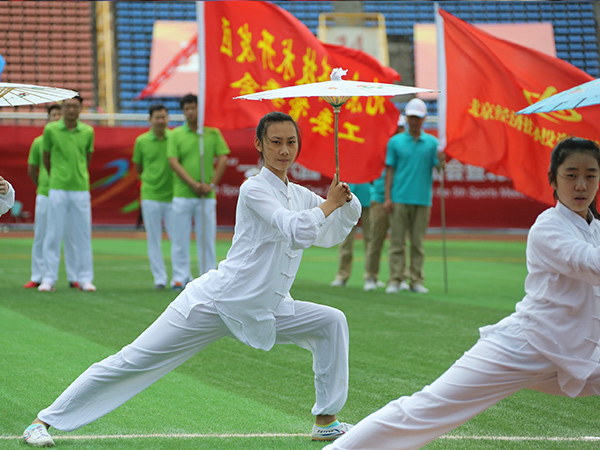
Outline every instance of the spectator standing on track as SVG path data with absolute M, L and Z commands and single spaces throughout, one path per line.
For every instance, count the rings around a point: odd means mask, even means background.
M 43 135 L 34 139 L 29 152 L 27 173 L 36 187 L 36 195 L 34 225 L 34 238 L 32 246 L 31 278 L 23 287 L 27 289 L 40 287 L 45 270 L 43 247 L 46 234 L 49 202 L 49 186 L 48 173 L 43 162 Z M 68 221 L 65 225 L 64 244 L 64 260 L 69 287 L 75 288 L 79 287 L 77 269 L 77 254 L 73 240 L 73 234 L 69 229 Z M 53 104 L 47 108 L 48 123 L 58 121 L 61 117 L 61 105 Z
M 190 238 L 193 220 L 196 238 L 198 261 L 200 275 L 216 267 L 216 189 L 225 169 L 230 151 L 221 133 L 217 128 L 205 127 L 203 137 L 204 157 L 201 161 L 198 129 L 198 103 L 196 95 L 188 94 L 179 101 L 186 120 L 185 124 L 171 131 L 168 141 L 168 154 L 170 166 L 175 173 L 173 189 L 173 210 L 174 220 L 172 246 L 173 270 L 172 290 L 182 290 L 186 283 L 192 279 L 190 267 Z
M 433 168 L 443 165 L 443 154 L 438 158 L 438 141 L 436 137 L 426 133 L 422 129 L 427 113 L 426 105 L 422 100 L 415 98 L 408 102 L 405 108 L 405 115 L 409 129 L 403 133 L 394 135 L 388 142 L 386 161 L 385 199 L 384 205 L 391 217 L 390 250 L 389 254 L 390 272 L 390 280 L 386 289 L 387 293 L 410 290 L 417 293 L 429 293 L 428 289 L 423 285 L 424 279 L 423 269 L 425 256 L 423 244 L 430 217 L 432 198 Z M 406 238 L 408 234 L 410 242 L 410 264 L 408 274 L 406 270 Z
M 72 235 L 77 254 L 77 270 L 79 289 L 86 291 L 95 291 L 96 287 L 92 284 L 94 273 L 91 240 L 91 205 L 89 167 L 94 143 L 94 131 L 92 127 L 79 121 L 79 116 L 82 110 L 83 99 L 79 95 L 73 98 L 64 100 L 62 104 L 62 118 L 45 126 L 43 136 L 44 163 L 49 175 L 49 203 L 46 236 L 44 240 L 43 252 L 46 263 L 45 273 L 38 291 L 53 291 L 58 277 L 61 244 L 67 225 Z
M 365 256 L 366 264 L 366 273 L 364 287 L 364 291 L 373 291 L 380 287 L 387 286 L 379 280 L 379 273 L 382 250 L 385 239 L 390 225 L 389 214 L 384 206 L 385 196 L 385 183 L 386 171 L 384 169 L 380 177 L 371 183 L 370 194 L 371 201 L 369 209 L 370 221 L 370 232 L 369 245 Z M 400 115 L 397 125 L 396 134 L 404 133 L 406 122 L 404 115 Z
M 167 128 L 169 120 L 168 111 L 164 105 L 157 103 L 150 106 L 149 113 L 150 130 L 139 136 L 135 142 L 132 160 L 141 180 L 141 202 L 142 214 L 147 237 L 147 249 L 150 266 L 154 281 L 154 289 L 161 290 L 165 288 L 168 280 L 161 248 L 163 224 L 170 240 L 172 241 L 172 223 L 173 173 L 170 167 L 167 154 L 167 144 L 170 132 Z

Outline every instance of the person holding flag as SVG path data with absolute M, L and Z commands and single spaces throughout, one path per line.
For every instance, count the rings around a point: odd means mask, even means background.
M 361 213 L 360 203 L 345 184 L 334 178 L 325 199 L 289 180 L 286 174 L 300 152 L 298 126 L 288 114 L 274 112 L 263 116 L 256 129 L 255 146 L 264 165 L 259 174 L 251 177 L 242 184 L 237 205 L 234 237 L 226 259 L 219 266 L 188 284 L 161 316 L 132 343 L 113 356 L 91 366 L 64 391 L 52 405 L 43 410 L 23 434 L 26 443 L 33 446 L 53 446 L 54 442 L 47 430 L 49 426 L 68 431 L 79 428 L 101 417 L 119 406 L 220 338 L 233 337 L 251 347 L 268 351 L 276 344 L 295 344 L 312 352 L 316 401 L 312 409 L 315 421 L 311 435 L 313 440 L 334 440 L 348 431 L 352 425 L 338 422 L 336 415 L 346 402 L 348 388 L 348 371 L 349 332 L 345 315 L 333 307 L 292 299 L 290 290 L 300 265 L 303 250 L 313 245 L 330 247 L 342 242 L 358 221 Z
M 168 139 L 167 152 L 169 163 L 175 175 L 173 185 L 173 219 L 172 258 L 173 267 L 172 290 L 181 290 L 191 278 L 189 247 L 192 224 L 194 222 L 200 275 L 216 267 L 216 232 L 217 228 L 216 211 L 216 188 L 225 171 L 230 151 L 220 131 L 213 127 L 204 127 L 203 147 L 204 153 L 200 156 L 200 138 L 198 134 L 198 99 L 196 95 L 189 94 L 181 98 L 180 105 L 186 119 L 186 123 L 172 130 Z
M 525 283 L 526 296 L 516 305 L 516 311 L 496 324 L 480 328 L 480 340 L 436 380 L 417 393 L 397 399 L 364 419 L 339 440 L 324 448 L 328 450 L 410 450 L 417 449 L 466 422 L 484 410 L 522 389 L 531 389 L 550 394 L 573 397 L 600 395 L 600 315 L 598 308 L 600 277 L 600 219 L 596 206 L 600 175 L 600 148 L 596 142 L 578 138 L 568 138 L 553 148 L 548 175 L 549 185 L 553 189 L 556 206 L 541 213 L 529 232 L 527 246 L 527 277 Z

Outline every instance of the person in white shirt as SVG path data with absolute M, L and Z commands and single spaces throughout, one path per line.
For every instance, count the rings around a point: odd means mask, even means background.
M 24 440 L 31 445 L 55 445 L 46 427 L 70 431 L 86 425 L 113 410 L 209 345 L 222 337 L 231 336 L 254 348 L 269 350 L 276 344 L 295 344 L 312 352 L 314 361 L 316 400 L 311 413 L 317 417 L 312 434 L 313 440 L 334 440 L 352 426 L 338 422 L 336 416 L 346 401 L 348 388 L 348 326 L 344 313 L 332 307 L 293 299 L 289 292 L 299 267 L 303 250 L 313 245 L 330 247 L 342 242 L 361 216 L 360 202 L 351 194 L 347 185 L 333 180 L 326 200 L 287 179 L 287 171 L 299 153 L 298 127 L 290 116 L 275 111 L 262 118 L 256 130 L 255 146 L 265 164 L 259 174 L 246 180 L 241 187 L 237 207 L 234 237 L 226 259 L 213 269 L 191 282 L 156 321 L 133 342 L 114 355 L 90 367 L 64 391 L 52 405 L 40 412 L 32 425 L 24 431 Z
M 396 450 L 417 449 L 459 426 L 481 412 L 521 389 L 530 389 L 552 394 L 572 397 L 600 395 L 600 248 L 600 220 L 595 205 L 600 173 L 600 148 L 595 142 L 577 138 L 570 138 L 556 145 L 552 153 L 548 178 L 558 204 L 539 215 L 528 235 L 527 250 L 528 275 L 525 282 L 526 295 L 516 306 L 516 311 L 496 324 L 481 328 L 479 341 L 458 360 L 439 378 L 421 391 L 395 400 L 364 419 L 343 436 L 324 449 L 335 450 L 392 449 Z
M 15 200 L 15 193 L 14 189 L 10 183 L 1 176 L 0 177 L 0 216 L 4 214 L 10 210 L 14 204 Z

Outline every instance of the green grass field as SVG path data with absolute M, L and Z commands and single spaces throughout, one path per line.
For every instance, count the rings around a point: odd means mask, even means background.
M 495 322 L 514 311 L 514 304 L 522 298 L 525 273 L 525 242 L 447 241 L 449 293 L 444 293 L 441 241 L 427 240 L 426 283 L 431 292 L 427 295 L 366 293 L 361 289 L 364 260 L 361 241 L 357 242 L 353 276 L 347 288 L 330 288 L 337 266 L 337 249 L 307 249 L 292 294 L 295 298 L 331 305 L 345 311 L 350 325 L 350 390 L 348 402 L 338 417 L 353 424 L 394 398 L 415 392 L 436 378 L 478 339 L 478 327 Z M 22 289 L 29 276 L 31 239 L 8 235 L 0 239 L 0 382 L 0 449 L 24 448 L 19 436 L 39 410 L 51 403 L 74 378 L 93 363 L 115 352 L 130 342 L 154 320 L 175 296 L 171 291 L 154 292 L 143 239 L 94 238 L 95 294 L 68 289 L 63 269 L 55 294 Z M 294 346 L 277 346 L 270 352 L 257 351 L 229 338 L 219 341 L 109 415 L 72 433 L 52 431 L 59 449 L 321 449 L 323 444 L 310 441 L 308 436 L 313 420 L 310 411 L 314 398 L 310 353 Z M 598 398 L 570 399 L 525 390 L 493 407 L 445 437 L 428 445 L 426 449 L 598 449 L 599 441 L 582 439 L 587 436 L 600 436 L 600 412 Z M 218 258 L 223 259 L 231 242 L 223 240 L 218 243 Z M 383 258 L 381 279 L 387 280 L 387 258 Z

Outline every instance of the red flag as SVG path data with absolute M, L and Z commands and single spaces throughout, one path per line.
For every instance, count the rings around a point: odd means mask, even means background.
M 514 114 L 519 110 L 550 95 L 594 78 L 561 59 L 494 37 L 440 9 L 439 13 L 443 19 L 443 39 L 445 51 L 445 67 L 440 68 L 441 73 L 445 72 L 446 109 L 445 113 L 446 141 L 446 152 L 464 163 L 482 167 L 493 173 L 511 178 L 515 189 L 536 200 L 549 204 L 555 204 L 547 176 L 551 150 L 561 140 L 570 134 L 596 140 L 600 109 L 568 110 L 528 116 Z M 440 121 L 445 117 L 442 104 Z
M 278 110 L 289 114 L 297 120 L 303 134 L 303 144 L 299 163 L 328 177 L 335 173 L 334 139 L 334 115 L 330 105 L 319 99 L 298 98 L 268 101 L 232 100 L 237 96 L 281 87 L 329 80 L 332 68 L 339 67 L 349 70 L 346 79 L 390 83 L 401 78 L 393 69 L 383 66 L 374 58 L 365 53 L 339 46 L 324 44 L 315 37 L 310 30 L 291 14 L 270 2 L 205 2 L 206 64 L 206 104 L 205 125 L 227 129 L 255 127 L 262 116 L 271 111 Z M 345 181 L 356 183 L 368 182 L 378 177 L 384 165 L 386 143 L 395 130 L 399 113 L 389 99 L 382 97 L 353 97 L 343 106 L 339 118 L 340 177 Z

